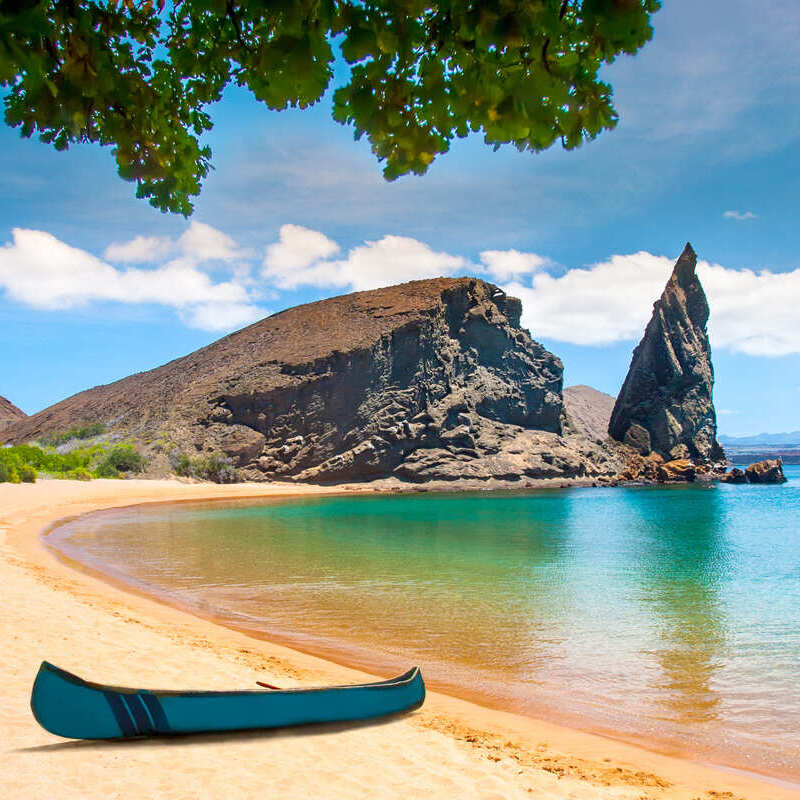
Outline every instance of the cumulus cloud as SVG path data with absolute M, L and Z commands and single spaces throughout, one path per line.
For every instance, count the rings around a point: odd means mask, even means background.
M 728 210 L 723 213 L 723 218 L 739 221 L 745 221 L 757 219 L 757 215 L 753 212 L 748 210 L 743 212 L 736 210 Z
M 71 246 L 44 231 L 13 229 L 13 241 L 0 248 L 0 285 L 10 298 L 34 308 L 45 310 L 57 310 L 83 306 L 93 302 L 150 303 L 166 306 L 178 310 L 189 325 L 210 330 L 221 330 L 231 327 L 231 319 L 238 325 L 253 320 L 266 313 L 254 304 L 247 288 L 235 280 L 214 281 L 197 266 L 198 260 L 182 255 L 154 269 L 127 268 L 118 269 L 88 252 Z
M 244 302 L 221 302 L 216 300 L 212 302 L 193 304 L 180 311 L 180 318 L 190 327 L 210 331 L 232 331 L 252 323 L 266 316 L 268 312 L 256 305 Z
M 629 256 L 613 256 L 609 261 L 597 264 L 587 269 L 572 269 L 558 277 L 544 271 L 533 275 L 529 286 L 515 280 L 504 287 L 510 293 L 520 298 L 523 304 L 523 321 L 536 336 L 585 345 L 603 345 L 640 337 L 654 301 L 659 295 L 673 266 L 671 260 L 640 252 Z
M 652 304 L 660 295 L 673 267 L 674 259 L 643 252 L 617 256 L 583 269 L 571 269 L 557 277 L 545 272 L 533 275 L 528 285 L 516 280 L 503 288 L 523 301 L 523 322 L 536 336 L 583 345 L 603 345 L 640 338 L 651 313 Z M 776 356 L 800 353 L 800 315 L 795 311 L 800 303 L 800 269 L 785 273 L 732 269 L 702 261 L 698 265 L 698 274 L 708 296 L 711 310 L 710 333 L 713 346 L 751 355 Z
M 102 256 L 107 260 L 114 263 L 152 263 L 163 258 L 169 254 L 178 254 L 198 264 L 214 261 L 223 261 L 228 262 L 247 257 L 249 253 L 239 247 L 233 238 L 213 227 L 193 220 L 188 229 L 176 240 L 165 237 L 139 235 L 127 242 L 114 242 L 107 247 Z
M 279 241 L 268 246 L 263 266 L 263 275 L 271 280 L 280 288 L 295 288 L 301 285 L 343 285 L 335 282 L 330 284 L 330 278 L 326 277 L 327 269 L 319 266 L 340 250 L 339 245 L 320 232 L 297 225 L 285 224 L 279 230 Z
M 198 262 L 204 262 L 217 260 L 228 261 L 243 257 L 247 255 L 246 251 L 241 250 L 235 241 L 228 235 L 204 223 L 193 221 L 190 226 L 177 240 L 177 246 L 185 256 Z
M 167 254 L 173 247 L 173 242 L 167 237 L 144 236 L 140 235 L 129 241 L 121 243 L 113 243 L 106 248 L 103 255 L 105 259 L 118 263 L 138 263 L 151 262 Z
M 376 288 L 406 281 L 452 274 L 468 265 L 468 260 L 462 257 L 435 251 L 424 243 L 410 237 L 387 235 L 377 241 L 368 241 L 351 249 L 343 259 L 330 258 L 341 248 L 321 233 L 295 225 L 285 225 L 281 228 L 279 242 L 269 246 L 264 260 L 262 274 L 280 288 L 293 289 L 303 286 L 345 288 L 357 291 Z
M 354 246 L 344 254 L 339 244 L 320 232 L 297 225 L 282 225 L 278 240 L 266 247 L 260 272 L 253 270 L 254 256 L 226 234 L 202 223 L 194 223 L 176 240 L 142 237 L 108 246 L 102 259 L 42 231 L 14 229 L 12 241 L 0 248 L 0 287 L 8 297 L 36 309 L 57 310 L 98 302 L 151 303 L 173 309 L 186 325 L 209 330 L 232 330 L 266 315 L 258 298 L 278 298 L 276 291 L 312 287 L 322 290 L 366 290 L 410 280 L 454 274 L 483 274 L 523 301 L 523 322 L 535 337 L 594 347 L 639 339 L 673 266 L 675 259 L 646 252 L 612 256 L 604 261 L 556 274 L 550 261 L 539 254 L 509 250 L 483 250 L 477 264 L 462 256 L 435 250 L 425 243 L 406 236 L 390 235 Z M 730 268 L 700 261 L 697 268 L 711 305 L 710 335 L 714 347 L 757 356 L 777 356 L 800 353 L 800 269 L 781 273 Z M 147 268 L 111 265 L 113 259 L 119 263 L 154 262 Z M 159 264 L 156 257 L 166 252 L 173 256 Z
M 547 259 L 537 254 L 521 252 L 513 249 L 504 251 L 496 250 L 487 250 L 480 253 L 480 257 L 487 271 L 492 278 L 499 281 L 509 281 L 523 274 L 528 274 L 539 270 L 549 263 Z

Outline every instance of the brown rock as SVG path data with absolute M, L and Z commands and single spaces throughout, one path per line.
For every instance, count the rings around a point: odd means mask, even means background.
M 747 478 L 745 472 L 738 468 L 734 467 L 720 478 L 721 481 L 727 483 L 738 484 L 747 483 Z
M 0 395 L 0 430 L 13 423 L 26 417 L 26 414 L 4 397 Z
M 778 459 L 764 460 L 750 465 L 746 468 L 745 473 L 748 482 L 756 484 L 781 484 L 787 481 L 782 469 L 782 462 L 779 457 Z
M 696 475 L 696 469 L 694 463 L 687 459 L 677 459 L 665 462 L 659 466 L 657 471 L 659 480 L 663 482 L 690 482 L 694 480 Z
M 613 410 L 609 427 L 610 436 L 643 454 L 652 450 L 671 460 L 691 460 L 699 463 L 718 461 L 724 454 L 716 439 L 716 418 L 712 399 L 713 371 L 706 327 L 710 308 L 695 272 L 696 255 L 688 243 L 673 271 L 661 297 L 654 305 L 653 313 L 642 340 L 634 351 L 630 368 Z
M 625 481 L 651 483 L 660 482 L 659 471 L 660 467 L 665 460 L 657 453 L 651 453 L 645 457 L 629 451 L 625 469 L 619 474 L 618 479 Z
M 90 422 L 104 422 L 111 433 L 157 442 L 170 453 L 178 449 L 190 455 L 215 452 L 228 455 L 243 476 L 251 480 L 284 479 L 332 483 L 396 475 L 412 481 L 614 476 L 620 469 L 615 454 L 564 428 L 561 362 L 520 327 L 521 304 L 491 284 L 472 278 L 426 280 L 333 298 L 283 311 L 162 367 L 83 392 L 12 426 L 10 437 L 15 443 Z

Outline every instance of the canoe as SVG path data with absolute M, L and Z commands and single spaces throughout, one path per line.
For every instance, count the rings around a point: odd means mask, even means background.
M 243 691 L 153 691 L 106 686 L 88 682 L 47 662 L 43 662 L 34 683 L 31 699 L 31 707 L 35 718 L 47 731 L 63 737 L 78 739 L 114 739 L 164 735 L 263 729 L 312 723 L 363 720 L 412 710 L 422 705 L 425 697 L 425 688 L 420 669 L 416 667 L 393 679 L 366 684 L 315 688 Z

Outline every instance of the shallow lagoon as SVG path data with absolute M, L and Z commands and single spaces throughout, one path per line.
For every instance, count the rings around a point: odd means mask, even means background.
M 47 541 L 69 557 L 198 612 L 305 649 L 386 673 L 420 662 L 429 684 L 499 706 L 650 743 L 701 758 L 800 779 L 800 467 L 786 467 L 789 483 L 782 486 L 688 486 L 495 493 L 348 496 L 295 500 L 153 506 L 95 514 L 59 528 Z

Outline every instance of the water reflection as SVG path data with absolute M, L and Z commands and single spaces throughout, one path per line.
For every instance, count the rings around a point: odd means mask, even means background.
M 661 669 L 661 676 L 654 681 L 654 697 L 664 708 L 664 716 L 681 724 L 706 723 L 718 719 L 721 699 L 714 685 L 715 676 L 726 662 L 725 614 L 719 595 L 721 582 L 731 579 L 731 549 L 726 541 L 720 497 L 715 488 L 682 487 L 646 493 L 639 498 L 635 513 L 641 522 L 641 553 L 635 563 L 641 585 L 641 601 L 649 607 L 653 615 L 652 626 L 656 645 L 651 652 Z M 668 504 L 670 513 L 666 514 L 663 493 L 682 492 L 682 502 Z

